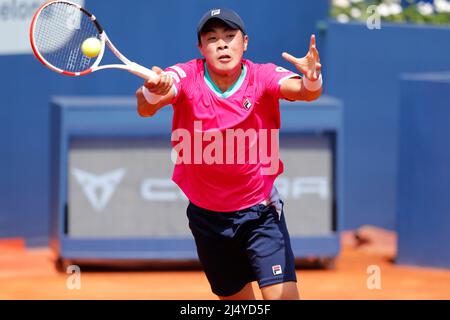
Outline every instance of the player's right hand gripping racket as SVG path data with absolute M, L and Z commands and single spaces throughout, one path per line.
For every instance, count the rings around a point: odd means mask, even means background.
M 97 20 L 96 17 L 83 8 L 78 4 L 66 1 L 51 1 L 43 4 L 38 10 L 33 17 L 30 29 L 30 40 L 33 51 L 38 60 L 53 71 L 70 76 L 79 76 L 86 75 L 92 72 L 105 69 L 120 69 L 129 71 L 138 76 L 148 80 L 153 78 L 157 75 L 151 70 L 135 63 L 129 60 L 116 49 Z M 97 57 L 90 58 L 83 54 L 81 47 L 84 41 L 89 38 L 96 38 L 101 41 L 101 49 Z M 124 64 L 119 64 L 99 65 L 105 52 L 105 43 L 111 50 Z

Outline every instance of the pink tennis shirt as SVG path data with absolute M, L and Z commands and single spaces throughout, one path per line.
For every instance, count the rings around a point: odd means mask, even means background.
M 269 197 L 275 178 L 283 172 L 283 164 L 278 156 L 278 131 L 280 127 L 279 99 L 281 99 L 280 85 L 282 81 L 299 75 L 273 64 L 257 64 L 244 59 L 242 63 L 242 73 L 234 85 L 226 92 L 221 92 L 210 79 L 203 59 L 197 59 L 170 67 L 164 70 L 173 77 L 177 95 L 172 102 L 174 109 L 172 143 L 177 156 L 172 179 L 182 190 L 191 202 L 198 206 L 212 211 L 227 212 L 240 210 L 257 204 Z

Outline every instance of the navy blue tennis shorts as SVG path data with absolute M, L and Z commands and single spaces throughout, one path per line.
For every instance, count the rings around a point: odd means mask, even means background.
M 231 212 L 217 212 L 204 209 L 190 203 L 187 209 L 187 214 L 189 221 L 189 225 L 195 240 L 199 258 L 211 287 L 213 293 L 219 296 L 228 296 L 237 293 L 249 282 L 258 281 L 259 287 L 290 281 L 296 281 L 295 262 L 285 221 L 283 210 L 280 216 L 274 206 L 259 204 L 243 210 Z

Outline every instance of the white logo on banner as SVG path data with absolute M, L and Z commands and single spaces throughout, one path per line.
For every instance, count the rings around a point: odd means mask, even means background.
M 317 196 L 320 200 L 325 201 L 329 200 L 331 195 L 329 178 L 325 176 L 319 176 L 315 177 L 279 177 L 275 183 L 282 199 L 300 199 L 303 197 L 312 195 Z M 173 182 L 170 178 L 148 178 L 142 182 L 140 189 L 140 194 L 143 199 L 147 201 L 166 201 L 170 202 L 189 199 L 185 195 Z
M 300 177 L 290 178 L 282 177 L 278 178 L 275 184 L 282 198 L 286 198 L 299 199 L 303 196 L 310 195 L 316 195 L 322 200 L 328 200 L 330 196 L 330 183 L 327 177 L 316 176 L 318 177 Z
M 125 169 L 121 168 L 105 174 L 98 176 L 91 173 L 75 168 L 72 171 L 72 173 L 78 182 L 81 186 L 84 193 L 93 208 L 97 211 L 101 211 L 104 209 L 111 198 L 116 188 L 122 179 L 125 174 Z M 97 189 L 99 191 L 97 197 Z
M 171 179 L 157 178 L 149 178 L 144 181 L 141 185 L 140 192 L 141 190 L 141 196 L 144 200 L 151 201 L 169 201 L 188 200 L 184 193 L 175 185 Z
M 0 55 L 28 54 L 32 52 L 29 40 L 29 30 L 32 18 L 37 10 L 45 1 L 43 0 L 0 0 L 0 38 L 2 42 L 0 46 Z M 84 5 L 85 0 L 72 0 L 70 1 Z

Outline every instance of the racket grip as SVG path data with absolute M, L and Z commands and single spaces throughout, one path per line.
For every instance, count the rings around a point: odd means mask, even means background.
M 144 79 L 149 80 L 150 80 L 156 77 L 157 76 L 155 72 L 136 63 L 133 63 L 128 65 L 128 70 L 132 73 Z

